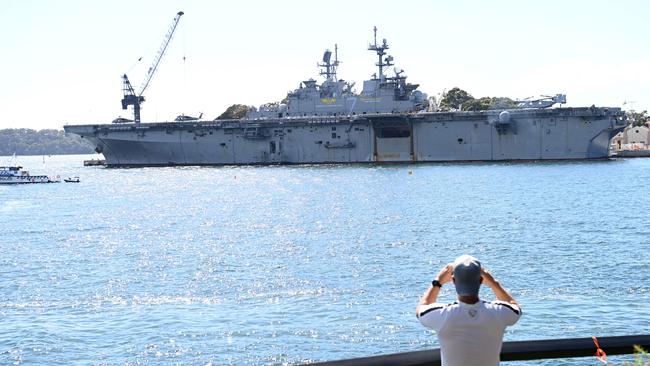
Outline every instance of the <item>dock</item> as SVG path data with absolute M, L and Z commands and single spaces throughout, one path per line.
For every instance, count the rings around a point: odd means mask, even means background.
M 623 158 L 644 157 L 650 157 L 650 149 L 636 149 L 632 150 L 620 150 L 613 153 L 612 157 L 619 158 Z
M 93 159 L 89 160 L 84 160 L 83 162 L 84 166 L 105 166 L 106 164 L 106 160 L 102 159 Z

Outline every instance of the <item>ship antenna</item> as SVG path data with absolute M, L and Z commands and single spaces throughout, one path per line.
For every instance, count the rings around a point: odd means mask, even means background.
M 386 59 L 382 58 L 386 54 L 385 50 L 389 49 L 389 45 L 387 43 L 386 39 L 384 39 L 382 44 L 378 46 L 376 37 L 377 33 L 377 28 L 375 25 L 373 29 L 374 33 L 374 43 L 369 45 L 368 50 L 375 51 L 378 57 L 378 61 L 375 66 L 378 66 L 378 76 L 380 80 L 384 80 L 384 75 L 383 71 L 384 67 L 390 66 L 392 65 L 391 61 L 393 60 L 391 56 L 386 57 Z
M 337 67 L 338 65 L 338 46 L 339 45 L 335 44 L 335 61 L 334 63 Z
M 333 71 L 333 78 L 336 82 L 337 80 L 337 67 L 339 66 L 338 53 L 338 44 L 335 44 L 335 58 L 332 69 Z
M 374 44 L 376 47 L 377 43 L 377 37 L 376 39 L 377 31 L 377 27 L 375 26 L 373 27 L 374 35 Z

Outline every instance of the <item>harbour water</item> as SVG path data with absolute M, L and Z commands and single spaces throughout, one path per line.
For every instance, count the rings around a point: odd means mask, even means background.
M 506 333 L 505 340 L 521 340 L 638 334 L 650 334 L 650 201 L 648 197 L 650 159 L 577 162 L 322 166 L 208 167 L 113 169 L 81 166 L 88 156 L 17 157 L 14 161 L 34 173 L 80 176 L 81 182 L 0 187 L 0 365 L 284 365 L 437 348 L 437 336 L 421 327 L 414 314 L 415 305 L 437 270 L 460 254 L 468 253 L 477 256 L 524 306 L 524 318 Z M 596 358 L 503 363 L 507 365 L 597 365 Z M 442 301 L 453 301 L 452 289 L 445 286 Z M 609 357 L 618 365 L 632 357 Z M 0 163 L 15 162 L 5 156 Z M 481 295 L 492 298 L 488 288 Z

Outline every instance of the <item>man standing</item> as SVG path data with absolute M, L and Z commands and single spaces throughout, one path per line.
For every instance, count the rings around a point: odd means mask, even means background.
M 491 366 L 498 365 L 505 328 L 516 323 L 522 314 L 520 306 L 508 292 L 484 269 L 475 257 L 464 255 L 442 269 L 432 282 L 432 286 L 428 289 L 419 302 L 416 311 L 419 320 L 425 327 L 433 329 L 437 332 L 441 348 L 441 366 Z M 453 281 L 455 287 L 458 301 L 446 305 L 435 302 L 442 286 Z M 491 288 L 498 300 L 491 302 L 480 300 L 478 296 L 481 283 Z

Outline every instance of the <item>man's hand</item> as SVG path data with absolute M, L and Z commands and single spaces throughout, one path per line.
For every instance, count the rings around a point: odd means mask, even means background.
M 481 277 L 483 282 L 482 283 L 487 286 L 491 288 L 494 287 L 494 286 L 497 282 L 494 278 L 489 271 L 482 267 L 481 266 L 480 272 L 481 270 Z
M 519 305 L 509 292 L 502 287 L 499 283 L 485 268 L 481 268 L 481 276 L 483 284 L 487 285 L 491 288 L 498 300 L 510 303 L 519 306 Z
M 440 270 L 440 271 L 436 277 L 437 280 L 443 285 L 452 281 L 453 270 L 453 266 L 452 264 L 448 264 Z
M 435 303 L 440 292 L 440 288 L 436 286 L 430 286 L 421 298 L 419 303 L 416 309 L 416 314 L 419 315 L 422 311 L 426 310 L 428 306 Z M 435 279 L 439 281 L 441 285 L 451 282 L 452 278 L 453 270 L 453 264 L 448 264 L 440 270 Z

